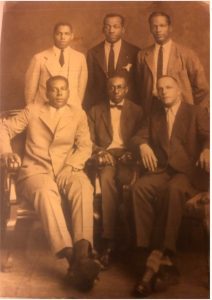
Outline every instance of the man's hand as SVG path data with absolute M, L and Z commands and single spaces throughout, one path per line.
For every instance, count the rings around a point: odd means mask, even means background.
M 196 165 L 198 165 L 207 172 L 209 172 L 210 168 L 210 153 L 209 149 L 205 149 L 201 152 L 199 160 L 197 161 Z
M 140 152 L 141 158 L 145 168 L 152 172 L 156 171 L 157 167 L 157 159 L 153 151 L 149 145 L 147 144 L 144 144 L 140 145 Z
M 72 167 L 68 165 L 64 166 L 63 168 L 58 174 L 56 178 L 56 182 L 59 188 L 59 190 L 63 191 L 65 188 L 68 182 L 70 177 L 72 174 Z
M 98 158 L 98 162 L 100 166 L 104 166 L 107 165 L 114 166 L 114 160 L 113 156 L 108 152 L 106 151 L 102 151 L 97 154 Z
M 1 160 L 3 164 L 3 165 L 12 170 L 15 170 L 21 166 L 21 160 L 18 154 L 14 153 L 4 153 L 2 154 L 1 155 Z

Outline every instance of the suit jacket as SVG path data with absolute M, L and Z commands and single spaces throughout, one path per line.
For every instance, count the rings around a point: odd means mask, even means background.
M 104 42 L 102 42 L 96 46 L 88 51 L 87 57 L 88 71 L 88 83 L 87 88 L 84 105 L 86 109 L 97 103 L 101 100 L 102 101 L 106 101 L 107 97 L 107 80 L 108 78 L 106 62 L 104 46 Z M 139 48 L 123 40 L 122 39 L 122 43 L 118 60 L 117 62 L 116 71 L 125 74 L 129 81 L 129 89 L 128 98 L 136 102 L 138 99 L 137 90 L 135 82 L 136 68 L 136 60 Z
M 193 104 L 200 104 L 204 107 L 209 107 L 209 89 L 208 85 L 203 68 L 198 58 L 194 52 L 189 49 L 182 46 L 172 41 L 172 45 L 168 65 L 167 75 L 173 76 L 177 79 L 179 83 L 181 88 L 184 101 Z M 140 51 L 138 55 L 137 66 L 137 84 L 139 88 L 140 97 L 143 108 L 146 113 L 149 114 L 151 110 L 152 104 L 153 79 L 154 65 L 154 45 Z
M 168 138 L 168 133 L 166 117 L 166 113 L 164 108 L 161 103 L 157 102 L 153 109 L 149 119 L 148 132 L 148 136 L 140 131 L 134 139 L 134 143 L 138 145 L 144 143 L 148 143 L 153 150 L 158 160 L 159 169 L 163 169 L 170 165 L 175 171 L 191 176 L 195 174 L 196 170 L 195 166 L 201 151 L 206 148 L 209 148 L 209 117 L 207 111 L 203 108 L 183 102 L 181 103 L 176 115 L 170 140 Z
M 48 101 L 46 97 L 46 81 L 52 76 L 58 75 L 58 59 L 55 55 L 53 47 L 49 49 L 39 53 L 34 56 L 31 61 L 28 69 L 26 73 L 25 82 L 25 99 L 27 104 L 34 102 L 37 103 L 44 103 Z M 68 79 L 70 88 L 70 92 L 69 103 L 73 105 L 81 105 L 84 95 L 86 87 L 87 81 L 87 66 L 85 58 L 83 54 L 69 47 L 68 46 L 69 56 L 69 67 Z
M 34 104 L 30 104 L 16 116 L 5 121 L 0 126 L 0 153 L 11 152 L 10 141 L 15 135 L 26 129 L 26 135 L 25 152 L 21 168 L 19 174 L 19 181 L 35 174 L 43 174 L 45 173 L 56 176 L 64 165 L 69 165 L 82 170 L 86 161 L 90 157 L 92 150 L 92 145 L 90 139 L 90 135 L 86 115 L 82 109 L 74 107 L 67 106 L 61 117 L 55 129 L 55 120 L 50 119 L 50 107 L 48 104 L 41 106 Z
M 105 150 L 111 144 L 113 136 L 111 120 L 110 108 L 109 103 L 105 102 L 100 103 L 95 105 L 88 111 L 88 122 L 90 130 L 91 138 L 93 144 L 93 153 L 97 152 L 100 150 Z M 123 136 L 124 146 L 129 150 L 133 149 L 133 148 L 130 142 L 132 138 L 141 127 L 144 121 L 144 117 L 143 113 L 142 108 L 131 101 L 126 99 L 123 106 L 121 114 L 120 127 L 122 138 Z

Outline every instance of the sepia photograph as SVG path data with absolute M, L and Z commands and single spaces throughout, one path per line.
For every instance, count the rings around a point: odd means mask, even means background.
M 0 64 L 0 277 L 0 298 L 83 299 L 210 299 L 210 86 L 210 1 L 1 1 Z

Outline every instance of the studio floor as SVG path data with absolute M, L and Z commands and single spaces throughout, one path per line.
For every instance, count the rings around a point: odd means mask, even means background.
M 67 270 L 67 266 L 65 260 L 58 260 L 53 257 L 50 251 L 42 230 L 38 224 L 34 224 L 33 230 L 31 230 L 29 238 L 24 240 L 26 246 L 20 245 L 20 238 L 13 252 L 13 267 L 9 272 L 0 272 L 0 297 L 15 298 L 58 298 L 85 299 L 92 298 L 96 299 L 101 298 L 133 298 L 132 291 L 135 279 L 132 271 L 129 270 L 130 259 L 127 258 L 128 264 L 119 261 L 115 261 L 109 270 L 100 273 L 99 280 L 91 291 L 84 293 L 78 291 L 65 281 L 65 277 Z M 204 299 L 209 298 L 209 290 L 207 287 L 207 261 L 204 253 L 201 249 L 189 250 L 178 250 L 178 265 L 181 274 L 179 284 L 172 286 L 166 292 L 152 294 L 149 298 L 154 299 L 174 299 L 172 298 L 183 299 L 200 298 Z M 20 233 L 16 235 L 17 239 Z

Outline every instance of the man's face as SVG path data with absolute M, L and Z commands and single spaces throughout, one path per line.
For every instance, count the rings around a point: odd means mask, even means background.
M 121 22 L 121 18 L 117 16 L 118 17 L 108 17 L 105 21 L 103 27 L 103 31 L 105 35 L 106 41 L 108 41 L 110 43 L 114 43 L 121 39 L 124 32 L 124 28 Z
M 177 83 L 172 78 L 168 77 L 164 77 L 160 79 L 159 79 L 157 84 L 158 94 L 160 99 L 164 105 L 166 107 L 170 107 L 172 106 L 179 101 L 181 93 Z
M 150 30 L 155 40 L 158 44 L 165 44 L 170 38 L 170 37 L 172 30 L 171 25 L 168 24 L 167 21 L 166 17 L 162 16 L 156 16 L 152 18 L 150 24 Z
M 69 89 L 67 84 L 64 80 L 60 79 L 56 79 L 52 81 L 51 82 L 46 94 L 49 101 L 49 104 L 57 109 L 62 107 L 67 103 L 69 96 Z
M 125 97 L 128 91 L 128 87 L 127 87 L 125 79 L 120 77 L 115 77 L 110 79 L 109 78 L 108 85 L 108 94 L 111 101 L 117 104 L 121 102 Z
M 53 39 L 54 37 L 54 42 L 55 46 L 59 48 L 60 49 L 64 49 L 69 46 L 70 42 L 73 38 L 73 34 L 70 29 L 70 27 L 65 25 L 62 25 L 58 27 L 54 34 Z

